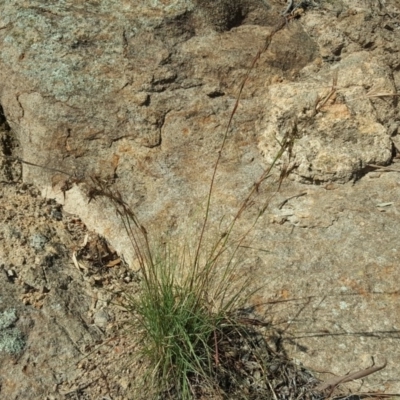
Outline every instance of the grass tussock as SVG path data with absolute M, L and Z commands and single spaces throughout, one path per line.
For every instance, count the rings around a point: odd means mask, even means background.
M 234 309 L 242 299 L 238 293 L 229 294 L 229 277 L 225 274 L 225 280 L 215 281 L 214 266 L 207 262 L 203 267 L 190 269 L 185 262 L 186 254 L 179 257 L 166 248 L 157 252 L 143 271 L 142 285 L 140 295 L 135 298 L 128 296 L 127 308 L 136 317 L 134 325 L 140 333 L 141 348 L 139 353 L 148 363 L 149 367 L 144 380 L 147 391 L 155 388 L 157 393 L 164 398 L 170 397 L 188 399 L 195 397 L 197 391 L 212 390 L 215 384 L 215 371 L 217 348 L 214 340 L 230 318 Z
M 296 132 L 296 123 L 283 135 L 283 139 L 279 141 L 280 149 L 271 165 L 267 167 L 252 186 L 224 233 L 215 240 L 210 248 L 204 244 L 209 241 L 209 220 L 212 196 L 217 172 L 233 118 L 237 110 L 243 88 L 252 69 L 263 51 L 267 49 L 274 35 L 286 25 L 282 20 L 267 38 L 264 48 L 259 50 L 241 84 L 213 169 L 202 225 L 194 247 L 184 245 L 182 251 L 174 250 L 172 245 L 159 246 L 151 241 L 147 232 L 135 214 L 124 201 L 119 193 L 111 189 L 101 179 L 93 178 L 88 195 L 90 200 L 100 197 L 110 200 L 121 219 L 130 238 L 141 271 L 141 289 L 135 296 L 125 292 L 124 306 L 131 315 L 131 332 L 138 349 L 136 357 L 144 366 L 145 371 L 139 381 L 141 385 L 134 398 L 177 399 L 214 398 L 223 397 L 243 386 L 243 363 L 235 358 L 236 346 L 248 350 L 252 345 L 236 311 L 251 298 L 250 279 L 241 275 L 236 260 L 248 232 L 233 240 L 232 232 L 245 210 L 253 205 L 253 197 L 257 194 L 261 184 L 270 177 L 275 164 L 287 152 L 289 160 Z M 254 225 L 267 207 L 268 201 L 259 208 Z M 287 172 L 284 166 L 278 179 L 278 188 Z M 259 369 L 266 370 L 261 360 Z
M 171 244 L 157 245 L 152 242 L 146 230 L 135 214 L 124 201 L 121 195 L 101 180 L 93 177 L 89 198 L 104 197 L 113 204 L 125 227 L 139 263 L 141 279 L 139 292 L 135 294 L 124 293 L 123 305 L 130 314 L 130 335 L 137 345 L 136 361 L 145 366 L 134 398 L 186 399 L 226 397 L 227 392 L 236 391 L 242 384 L 240 365 L 236 363 L 230 354 L 237 345 L 247 339 L 237 311 L 250 301 L 252 294 L 257 290 L 251 282 L 251 276 L 245 276 L 237 260 L 241 258 L 241 251 L 248 232 L 233 239 L 234 228 L 246 209 L 253 205 L 252 199 L 262 182 L 270 177 L 274 164 L 292 144 L 293 138 L 287 137 L 282 143 L 281 148 L 273 164 L 264 171 L 223 233 L 209 245 L 207 226 L 212 188 L 211 186 L 204 220 L 195 246 L 184 245 L 181 250 Z M 257 219 L 265 210 L 268 204 L 262 204 Z M 282 178 L 281 174 L 276 185 L 280 185 Z
M 180 250 L 171 244 L 153 245 L 145 229 L 120 195 L 99 180 L 94 179 L 90 195 L 93 199 L 99 196 L 106 197 L 114 205 L 128 232 L 140 266 L 140 289 L 137 294 L 124 293 L 123 305 L 131 316 L 128 333 L 137 344 L 136 361 L 145 366 L 134 398 L 163 398 L 186 399 L 199 398 L 206 393 L 220 394 L 224 392 L 218 379 L 220 362 L 225 357 L 219 350 L 219 344 L 224 337 L 227 327 L 239 325 L 235 320 L 235 311 L 243 306 L 249 299 L 251 280 L 238 270 L 237 257 L 243 240 L 235 241 L 230 240 L 234 222 L 228 227 L 228 231 L 221 235 L 207 251 L 196 243 L 193 252 L 188 244 Z

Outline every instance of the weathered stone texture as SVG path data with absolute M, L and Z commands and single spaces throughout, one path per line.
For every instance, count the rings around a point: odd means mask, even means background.
M 57 198 L 67 211 L 78 214 L 87 225 L 106 236 L 133 266 L 134 254 L 120 222 L 109 203 L 98 201 L 88 202 L 88 181 L 95 175 L 126 200 L 149 231 L 156 236 L 197 237 L 213 167 L 243 78 L 266 38 L 280 20 L 284 1 L 229 0 L 65 1 L 50 2 L 5 0 L 0 3 L 0 102 L 10 130 L 1 134 L 4 155 L 20 157 L 31 164 L 23 165 L 23 180 L 37 185 L 45 196 Z M 379 197 L 379 202 L 399 202 L 396 172 L 378 182 L 361 180 L 353 191 L 351 183 L 372 175 L 376 165 L 389 165 L 398 155 L 400 119 L 397 92 L 400 87 L 400 11 L 398 1 L 350 0 L 334 1 L 314 1 L 319 7 L 311 7 L 277 33 L 249 76 L 230 130 L 217 175 L 209 222 L 215 231 L 237 211 L 237 207 L 280 148 L 278 143 L 290 130 L 297 130 L 290 160 L 283 156 L 277 167 L 290 170 L 286 199 L 304 192 L 308 193 L 288 203 L 291 207 L 276 207 L 255 227 L 253 248 L 276 242 L 275 253 L 268 257 L 255 256 L 250 271 L 268 286 L 263 295 L 283 298 L 316 295 L 315 316 L 320 299 L 328 292 L 335 295 L 326 302 L 325 315 L 337 330 L 334 320 L 356 332 L 358 322 L 363 330 L 378 330 L 381 321 L 387 331 L 398 331 L 398 300 L 394 282 L 398 281 L 396 240 L 397 213 L 395 205 L 384 213 L 368 202 L 371 197 Z M 350 346 L 367 361 L 366 353 L 381 349 L 394 356 L 397 341 L 391 351 L 370 339 L 368 351 L 355 341 L 345 345 L 341 357 L 351 358 Z M 254 216 L 270 193 L 260 187 L 259 204 L 239 223 L 239 235 L 251 226 Z M 19 175 L 10 158 L 0 180 L 10 182 Z M 328 346 L 314 344 L 320 368 L 328 355 Z M 37 288 L 44 284 L 40 276 L 24 271 L 24 278 Z M 361 299 L 338 304 L 333 303 L 353 289 Z M 329 361 L 338 373 L 341 365 L 332 352 Z M 386 387 L 398 392 L 395 380 Z M 382 322 L 378 317 L 382 307 L 386 310 Z M 336 192 L 324 191 L 347 183 Z M 316 331 L 325 329 L 323 323 L 315 327 Z M 47 238 L 49 232 L 37 232 Z

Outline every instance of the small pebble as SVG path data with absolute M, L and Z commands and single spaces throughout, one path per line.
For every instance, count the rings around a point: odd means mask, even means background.
M 94 316 L 94 323 L 101 328 L 105 328 L 106 327 L 108 323 L 110 318 L 107 312 L 103 310 L 100 310 L 96 312 Z
M 43 235 L 39 234 L 35 234 L 31 236 L 31 241 L 30 243 L 31 247 L 32 247 L 37 250 L 42 250 L 47 242 L 48 242 L 48 239 Z

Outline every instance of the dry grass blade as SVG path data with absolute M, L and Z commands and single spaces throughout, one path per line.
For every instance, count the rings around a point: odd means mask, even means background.
M 337 85 L 338 77 L 338 73 L 337 69 L 334 73 L 332 80 L 332 85 L 327 95 L 322 99 L 319 97 L 317 97 L 314 108 L 314 114 L 316 115 L 327 103 L 334 95 L 337 91 L 338 86 Z
M 399 95 L 398 93 L 390 92 L 386 91 L 386 90 L 379 87 L 373 87 L 363 96 L 356 97 L 354 98 L 348 99 L 348 101 L 352 101 L 361 99 L 370 98 L 376 98 L 383 97 L 381 98 L 388 97 L 398 97 Z
M 222 153 L 224 149 L 232 123 L 233 119 L 238 107 L 244 87 L 249 77 L 257 62 L 260 58 L 262 53 L 264 53 L 269 47 L 275 34 L 285 26 L 287 22 L 285 18 L 282 18 L 282 20 L 272 31 L 266 38 L 263 48 L 258 51 L 246 73 L 240 85 L 238 94 L 232 111 L 230 115 L 224 135 L 213 170 L 207 198 L 205 215 L 200 234 L 194 260 L 195 266 L 197 265 L 208 221 L 211 203 L 211 199 L 214 187 L 215 179 L 219 164 L 221 160 Z M 239 211 L 232 224 L 231 230 L 241 212 Z M 268 174 L 267 172 L 263 174 L 264 178 L 260 181 L 258 185 L 263 181 Z M 248 205 L 247 198 L 244 203 L 244 207 Z M 251 197 L 252 193 L 248 196 Z
M 368 167 L 371 167 L 377 169 L 381 169 L 385 171 L 392 172 L 400 172 L 400 170 L 398 169 L 393 168 L 389 167 L 382 166 L 374 164 L 367 164 Z
M 399 96 L 399 94 L 398 93 L 388 92 L 379 87 L 373 87 L 366 93 L 366 97 L 370 98 L 377 97 L 384 97 Z

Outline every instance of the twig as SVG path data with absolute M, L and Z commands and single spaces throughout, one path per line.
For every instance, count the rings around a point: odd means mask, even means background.
M 269 386 L 274 398 L 274 400 L 278 400 L 277 396 L 274 389 L 271 384 L 269 380 L 267 379 L 268 386 Z
M 24 160 L 19 157 L 14 156 L 10 156 L 2 154 L 0 154 L 0 157 L 2 157 L 6 159 L 11 161 L 15 161 L 28 165 L 41 168 L 47 170 L 60 173 L 61 174 L 65 175 L 71 178 L 75 178 L 76 177 L 72 174 L 56 168 L 48 167 L 43 165 L 37 164 Z
M 352 392 L 351 395 L 352 396 L 359 397 L 360 399 L 364 399 L 364 398 L 368 399 L 373 398 L 385 398 L 400 397 L 400 394 L 387 393 L 373 392 L 364 393 L 360 392 L 361 393 L 356 392 Z
M 279 204 L 278 209 L 282 209 L 285 204 L 289 201 L 295 198 L 301 197 L 306 195 L 309 193 L 305 192 L 302 192 L 302 193 L 292 196 L 286 199 Z
M 397 97 L 400 95 L 399 93 L 383 91 L 385 90 L 383 89 L 379 88 L 372 88 L 363 96 L 348 99 L 348 101 L 352 101 L 360 99 L 370 98 L 383 97 Z
M 289 15 L 292 10 L 293 6 L 293 0 L 288 0 L 287 2 L 287 6 L 283 12 L 280 14 L 285 17 L 285 16 Z
M 338 71 L 336 70 L 333 75 L 331 88 L 328 94 L 321 100 L 318 96 L 317 98 L 315 106 L 315 114 L 317 114 L 324 105 L 329 101 L 332 96 L 336 93 L 337 89 Z
M 384 364 L 380 366 L 373 366 L 363 370 L 357 371 L 353 373 L 344 376 L 336 377 L 322 383 L 315 387 L 315 390 L 322 391 L 326 391 L 324 390 L 330 389 L 330 395 L 333 391 L 339 384 L 362 378 L 372 374 L 385 368 L 387 364 L 387 360 L 385 358 Z
M 381 169 L 392 172 L 399 172 L 400 174 L 400 170 L 388 167 L 372 164 L 367 164 L 368 167 L 376 168 L 377 169 Z

